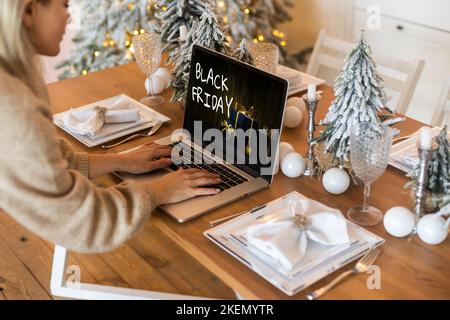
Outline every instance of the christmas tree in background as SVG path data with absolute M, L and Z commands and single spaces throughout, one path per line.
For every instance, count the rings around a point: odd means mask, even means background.
M 185 26 L 188 31 L 192 28 L 193 21 L 198 20 L 206 8 L 206 6 L 212 4 L 208 1 L 202 0 L 162 0 L 157 2 L 158 11 L 155 13 L 155 17 L 159 20 L 159 27 L 156 31 L 160 33 L 162 41 L 165 45 L 163 50 L 169 54 L 168 63 L 173 63 L 179 54 L 179 49 L 180 27 Z
M 248 39 L 255 43 L 262 42 L 270 42 L 278 45 L 280 49 L 280 55 L 281 63 L 296 64 L 293 57 L 288 55 L 285 49 L 287 44 L 285 33 L 276 29 L 280 24 L 291 20 L 288 10 L 294 5 L 294 0 L 217 0 L 217 8 L 216 10 L 220 20 L 228 26 L 226 33 L 226 39 L 232 48 L 236 48 L 243 39 Z
M 197 45 L 226 54 L 228 53 L 229 47 L 225 41 L 225 37 L 221 27 L 213 10 L 210 6 L 207 6 L 200 18 L 199 22 L 194 21 L 185 43 L 182 46 L 172 74 L 172 79 L 169 84 L 174 90 L 174 94 L 172 98 L 172 102 L 185 101 L 187 94 L 190 66 L 193 45 Z
M 288 55 L 285 50 L 286 42 L 286 35 L 277 28 L 279 24 L 291 20 L 288 11 L 293 4 L 294 0 L 89 0 L 73 0 L 73 4 L 81 6 L 82 18 L 82 29 L 78 31 L 73 40 L 73 47 L 71 57 L 58 66 L 63 69 L 60 79 L 76 76 L 130 62 L 134 59 L 131 40 L 134 35 L 150 31 L 160 33 L 171 63 L 179 57 L 180 47 L 178 42 L 180 26 L 185 25 L 188 31 L 192 28 L 193 21 L 198 20 L 207 6 L 213 7 L 225 36 L 225 40 L 232 48 L 236 48 L 244 38 L 255 43 L 262 42 L 271 42 L 277 44 L 280 48 L 280 58 L 282 63 L 298 66 L 296 55 Z
M 243 39 L 240 44 L 238 48 L 236 48 L 236 49 L 232 55 L 232 57 L 242 62 L 249 63 L 247 64 L 253 65 L 253 58 L 249 51 L 249 50 L 247 46 L 247 41 L 244 39 Z
M 60 76 L 61 79 L 81 75 L 85 75 L 89 72 L 101 70 L 114 66 L 130 62 L 134 59 L 131 38 L 135 35 L 149 31 L 153 28 L 151 20 L 153 17 L 153 10 L 152 1 L 146 0 L 93 0 L 87 1 L 83 0 L 79 0 L 73 3 L 79 5 L 83 14 L 82 29 L 77 32 L 73 40 L 74 46 L 70 59 L 59 65 L 58 68 L 63 68 L 63 72 Z
M 264 41 L 274 43 L 278 45 L 280 49 L 280 62 L 290 64 L 291 59 L 288 55 L 285 49 L 286 44 L 285 35 L 283 32 L 277 30 L 278 25 L 292 20 L 292 19 L 288 12 L 289 8 L 294 6 L 294 0 L 258 0 L 253 2 L 253 6 L 250 10 L 251 19 L 255 22 L 255 28 L 254 33 L 256 36 L 253 42 Z
M 391 113 L 393 112 L 385 107 L 386 97 L 381 78 L 371 57 L 371 52 L 363 31 L 360 39 L 348 56 L 342 71 L 335 81 L 335 99 L 332 103 L 326 116 L 322 123 L 326 128 L 315 141 L 324 143 L 324 153 L 332 156 L 333 165 L 344 166 L 348 160 L 349 152 L 349 140 L 352 127 L 359 122 L 381 122 L 380 113 L 385 108 Z M 391 125 L 403 120 L 399 118 L 385 120 L 384 125 Z
M 216 12 L 220 21 L 228 26 L 226 40 L 233 48 L 244 39 L 254 39 L 254 31 L 256 26 L 255 22 L 250 19 L 250 8 L 252 4 L 253 0 L 217 0 Z

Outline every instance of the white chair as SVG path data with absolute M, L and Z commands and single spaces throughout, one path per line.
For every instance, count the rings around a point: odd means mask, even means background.
M 447 123 L 447 117 L 449 112 L 450 114 L 450 75 L 448 79 L 448 80 L 442 91 L 442 95 L 438 105 L 435 109 L 434 114 L 433 112 L 432 123 L 430 123 L 434 126 L 442 126 Z
M 53 296 L 63 298 L 89 300 L 203 300 L 208 298 L 167 293 L 134 289 L 114 287 L 111 286 L 81 283 L 80 279 L 70 279 L 75 269 L 68 267 L 67 262 L 69 252 L 66 248 L 55 245 L 52 267 L 50 288 Z
M 424 60 L 417 60 L 413 62 L 403 60 L 374 52 L 373 58 L 377 66 L 377 70 L 384 79 L 384 85 L 387 90 L 399 95 L 394 107 L 396 112 L 402 113 L 406 113 L 421 74 L 425 64 Z M 326 31 L 322 29 L 319 34 L 307 68 L 306 73 L 323 78 L 327 81 L 328 84 L 333 84 L 335 78 L 339 73 L 343 67 L 345 58 L 354 46 L 354 44 L 349 42 L 344 41 L 326 34 Z M 327 70 L 325 76 L 319 73 L 323 67 Z

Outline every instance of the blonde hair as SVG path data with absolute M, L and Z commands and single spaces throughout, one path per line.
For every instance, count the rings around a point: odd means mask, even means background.
M 23 25 L 22 20 L 25 8 L 25 3 L 21 0 L 0 0 L 0 67 L 13 76 L 18 78 L 24 82 L 37 96 L 47 96 L 41 90 L 45 90 L 40 63 L 36 51 L 29 38 L 26 30 Z M 45 3 L 49 0 L 36 0 Z

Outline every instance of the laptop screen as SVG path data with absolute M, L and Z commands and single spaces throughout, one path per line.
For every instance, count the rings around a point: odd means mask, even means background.
M 255 177 L 259 176 L 271 182 L 274 171 L 274 164 L 281 132 L 288 87 L 287 81 L 249 65 L 202 47 L 194 46 L 192 55 L 189 81 L 183 128 L 188 131 L 193 141 L 207 149 Z

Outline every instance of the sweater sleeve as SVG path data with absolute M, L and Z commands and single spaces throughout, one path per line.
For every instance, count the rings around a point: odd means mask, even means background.
M 68 165 L 69 169 L 73 169 L 80 172 L 87 177 L 89 177 L 89 167 L 88 154 L 80 152 L 74 152 L 70 144 L 66 139 L 60 138 L 60 145 L 62 154 L 64 158 L 68 161 Z
M 70 149 L 61 148 L 61 140 L 56 137 L 55 128 L 48 114 L 48 108 L 45 103 L 29 95 L 16 95 L 2 96 L 0 102 L 0 118 L 2 122 L 0 129 L 0 200 L 0 207 L 20 223 L 43 238 L 68 248 L 73 251 L 94 253 L 112 250 L 126 241 L 137 232 L 157 205 L 154 192 L 150 188 L 135 182 L 127 182 L 107 188 L 99 188 L 86 177 L 87 167 L 87 155 L 70 154 Z

